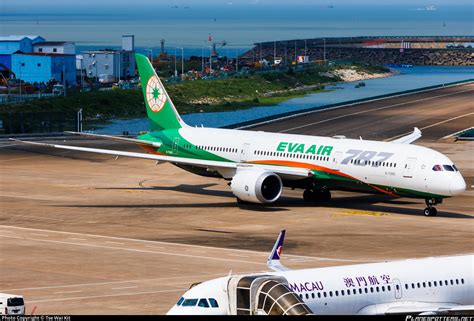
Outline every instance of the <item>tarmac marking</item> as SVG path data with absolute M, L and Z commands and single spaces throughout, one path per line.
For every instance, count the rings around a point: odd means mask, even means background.
M 125 289 L 138 288 L 138 286 L 129 286 L 125 287 L 120 287 L 112 288 L 112 290 L 120 290 Z
M 131 248 L 121 247 L 117 247 L 94 244 L 77 243 L 71 242 L 52 240 L 39 239 L 35 238 L 19 237 L 4 235 L 6 236 L 0 235 L 0 237 L 20 239 L 35 241 L 46 242 L 60 244 L 72 245 L 88 247 L 97 248 L 102 248 L 112 250 L 118 250 L 131 252 L 142 253 L 156 254 L 174 256 L 195 258 L 200 259 L 221 261 L 228 262 L 244 263 L 260 265 L 266 264 L 263 262 L 257 262 L 241 260 L 229 259 L 222 258 L 218 257 L 214 257 L 194 255 L 189 254 L 177 253 L 165 252 L 145 250 Z
M 76 293 L 83 292 L 83 290 L 77 290 L 73 291 L 64 291 L 56 292 L 53 294 L 65 294 Z
M 434 127 L 447 122 L 468 116 L 473 115 L 474 115 L 474 112 L 473 112 L 462 115 L 453 117 L 449 119 L 445 120 L 420 128 L 420 130 L 423 130 L 429 128 Z M 412 132 L 409 132 L 402 134 L 389 138 L 383 141 L 389 141 L 409 134 Z M 447 138 L 453 135 L 452 133 L 451 135 L 449 135 L 442 138 Z
M 388 216 L 391 214 L 381 212 L 377 212 L 358 210 L 349 210 L 345 211 L 343 213 L 333 214 L 332 217 L 342 217 L 356 215 L 363 215 L 377 217 Z
M 265 257 L 269 256 L 267 252 L 262 252 L 249 250 L 229 249 L 231 248 L 214 247 L 202 245 L 189 244 L 175 243 L 159 241 L 154 241 L 135 239 L 113 236 L 109 236 L 92 234 L 71 232 L 58 231 L 50 230 L 39 229 L 27 227 L 23 227 L 8 225 L 0 225 L 0 228 L 9 228 L 22 230 L 37 231 L 62 234 L 83 236 L 101 238 L 109 238 L 107 239 L 126 241 L 143 243 L 150 244 L 162 244 L 167 246 L 190 247 L 209 249 L 216 252 L 221 251 L 228 251 L 240 253 L 251 253 L 263 255 Z M 300 255 L 285 254 L 285 257 L 305 257 L 318 260 L 340 262 L 369 262 L 366 260 L 362 261 L 360 260 L 342 259 L 336 258 L 316 257 L 312 256 Z M 378 262 L 381 260 L 373 260 L 370 262 Z M 80 243 L 79 243 L 76 245 L 85 245 Z
M 30 235 L 44 237 L 49 237 L 49 235 L 45 234 L 34 233 L 30 233 Z
M 213 247 L 210 246 L 196 245 L 158 241 L 144 240 L 109 236 L 89 234 L 84 233 L 70 232 L 49 230 L 30 228 L 14 226 L 4 225 L 0 225 L 0 228 L 9 228 L 22 230 L 37 231 L 70 235 L 91 237 L 100 238 L 106 238 L 110 239 L 142 243 L 151 244 L 159 244 L 167 246 L 190 247 L 209 249 L 216 251 L 228 251 L 240 253 L 247 253 L 260 254 L 266 256 L 269 254 L 266 252 L 261 252 L 257 251 L 236 249 Z M 285 257 L 303 257 L 321 260 L 340 262 L 369 262 L 366 260 L 357 260 L 337 258 L 314 257 L 310 256 L 296 255 L 286 254 Z M 378 262 L 378 260 L 368 260 L 374 262 Z M 78 245 L 83 245 L 85 244 L 78 243 Z
M 178 289 L 172 289 L 168 290 L 152 291 L 145 292 L 127 293 L 116 294 L 100 295 L 93 296 L 73 297 L 68 298 L 48 299 L 42 299 L 38 300 L 28 301 L 30 303 L 51 302 L 56 301 L 79 300 L 110 297 L 127 296 L 137 295 L 152 294 L 158 293 L 173 292 L 184 291 L 188 289 L 186 288 L 182 288 Z
M 67 239 L 74 240 L 86 241 L 88 239 L 80 238 L 71 238 L 73 237 Z
M 110 244 L 116 244 L 123 245 L 126 243 L 121 242 L 109 241 L 104 242 Z
M 470 89 L 462 91 L 435 96 L 404 102 L 395 104 L 376 108 L 368 110 L 360 111 L 346 114 L 319 121 L 306 124 L 287 129 L 278 132 L 283 133 L 307 127 L 318 124 L 324 123 L 343 118 L 355 115 L 367 113 L 380 110 L 401 106 L 413 103 L 415 103 L 442 97 L 449 96 L 466 92 L 473 91 L 473 89 Z
M 59 288 L 76 287 L 89 286 L 108 285 L 126 283 L 128 283 L 153 282 L 151 281 L 161 282 L 165 280 L 180 278 L 195 278 L 219 276 L 225 276 L 221 273 L 216 274 L 204 274 L 196 275 L 176 276 L 161 278 L 145 279 L 129 280 L 115 281 L 105 282 L 85 283 L 77 284 L 59 285 L 39 287 L 24 288 L 8 289 L 0 289 L 1 292 L 15 291 L 36 290 L 41 290 Z M 254 273 L 254 271 L 250 271 L 252 272 L 247 273 Z

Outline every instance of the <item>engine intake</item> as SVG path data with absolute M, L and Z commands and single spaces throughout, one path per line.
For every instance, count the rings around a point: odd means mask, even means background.
M 236 173 L 231 182 L 231 188 L 234 195 L 241 200 L 256 203 L 271 203 L 276 201 L 282 193 L 283 185 L 280 177 L 271 171 L 249 170 L 241 170 Z

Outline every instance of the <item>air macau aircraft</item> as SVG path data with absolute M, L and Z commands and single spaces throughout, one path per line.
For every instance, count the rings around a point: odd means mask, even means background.
M 300 315 L 308 314 L 325 315 L 337 314 L 342 315 L 393 315 L 397 314 L 444 315 L 462 314 L 472 315 L 474 308 L 474 255 L 423 258 L 397 261 L 295 270 L 291 270 L 280 264 L 280 259 L 285 231 L 283 230 L 278 238 L 266 263 L 273 272 L 227 276 L 191 285 L 189 289 L 167 313 L 173 315 Z
M 427 206 L 424 211 L 424 215 L 431 216 L 438 214 L 434 206 L 446 198 L 462 193 L 466 187 L 465 181 L 456 167 L 448 157 L 431 149 L 410 144 L 422 135 L 417 128 L 410 134 L 390 142 L 286 134 L 212 128 L 195 128 L 184 123 L 146 56 L 135 54 L 150 125 L 150 131 L 133 139 L 106 135 L 80 134 L 127 141 L 143 147 L 148 153 L 140 153 L 60 145 L 34 143 L 40 145 L 71 150 L 157 160 L 171 163 L 195 174 L 229 180 L 229 186 L 239 202 L 260 203 L 272 203 L 278 200 L 284 187 L 303 189 L 303 200 L 318 202 L 331 200 L 330 190 L 340 190 L 426 199 Z

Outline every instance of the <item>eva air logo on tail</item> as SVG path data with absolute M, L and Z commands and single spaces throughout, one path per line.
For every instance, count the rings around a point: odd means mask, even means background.
M 152 75 L 149 79 L 146 86 L 146 97 L 149 108 L 154 112 L 159 112 L 164 106 L 166 102 L 166 97 L 164 93 L 164 90 L 158 79 L 156 75 Z

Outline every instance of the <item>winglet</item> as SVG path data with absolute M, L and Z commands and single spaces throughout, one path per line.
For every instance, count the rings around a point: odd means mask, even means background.
M 267 266 L 271 269 L 275 271 L 284 271 L 289 270 L 289 269 L 282 265 L 280 261 L 283 244 L 286 231 L 287 230 L 282 230 L 279 235 L 267 260 Z
M 420 129 L 416 127 L 415 126 L 413 132 L 407 135 L 391 141 L 391 142 L 395 143 L 404 144 L 410 144 L 415 141 L 421 137 L 422 137 L 422 133 Z

